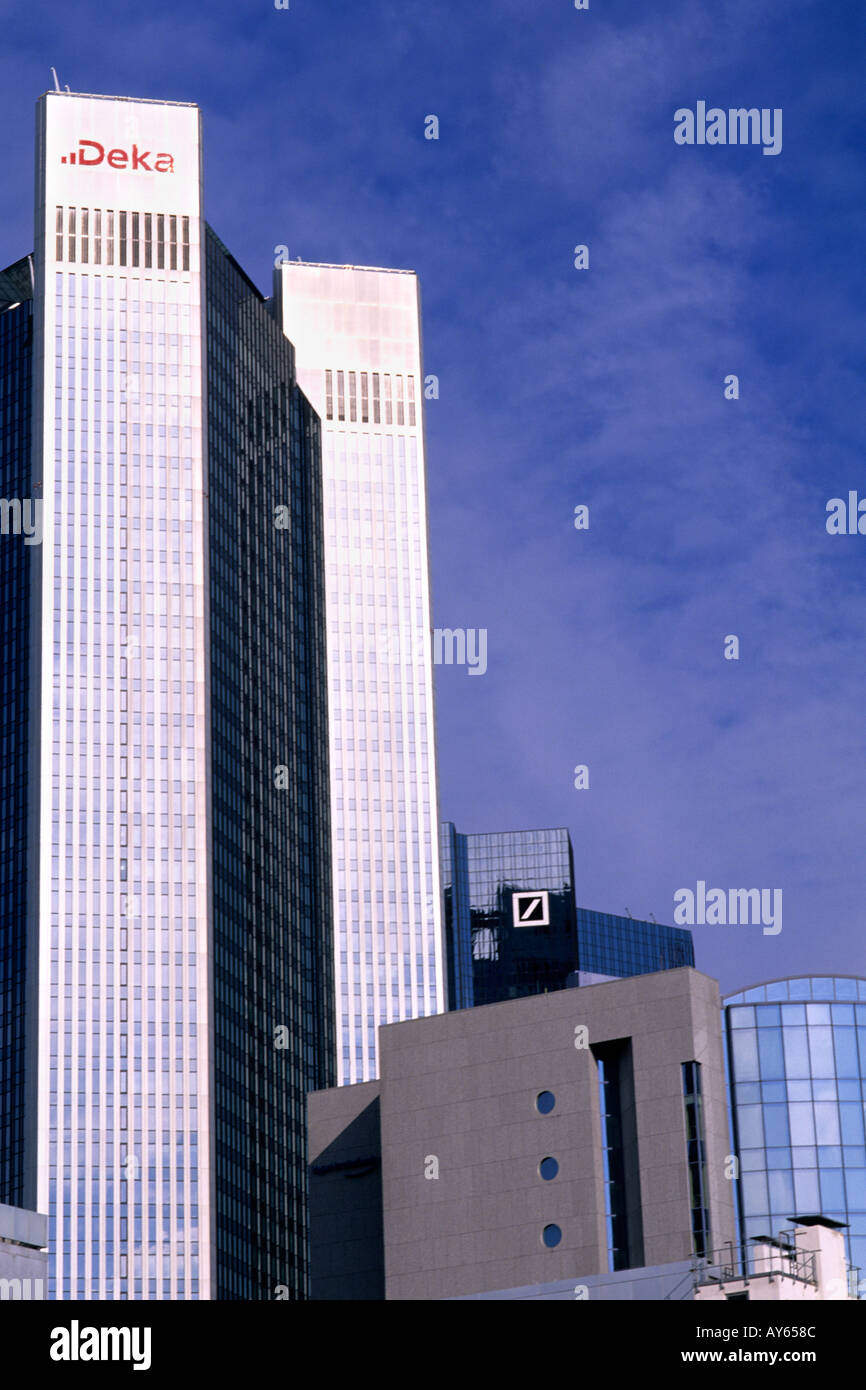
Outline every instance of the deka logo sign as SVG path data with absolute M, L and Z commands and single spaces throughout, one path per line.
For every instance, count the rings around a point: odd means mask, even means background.
M 174 173 L 174 156 L 169 153 L 152 154 L 150 150 L 141 151 L 135 143 L 130 151 L 120 148 L 111 149 L 106 153 L 105 147 L 99 142 L 81 139 L 77 149 L 61 157 L 61 163 L 90 167 L 95 167 L 106 163 L 115 170 L 129 169 L 135 171 Z

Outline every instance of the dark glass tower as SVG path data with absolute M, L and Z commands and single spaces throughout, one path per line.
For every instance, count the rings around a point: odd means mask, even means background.
M 441 826 L 440 840 L 450 1008 L 457 1009 L 583 984 L 694 965 L 693 937 L 689 930 L 576 907 L 572 845 L 566 828 L 463 835 L 447 822 Z
M 446 822 L 440 837 L 451 1008 L 464 1008 L 563 988 L 578 963 L 571 840 L 566 829 L 539 830 L 463 835 Z
M 27 1034 L 26 988 L 27 984 L 26 923 L 28 859 L 28 756 L 34 744 L 29 735 L 31 605 L 32 601 L 32 551 L 19 538 L 8 533 L 13 519 L 8 506 L 31 496 L 30 479 L 32 388 L 32 271 L 29 257 L 0 272 L 0 491 L 7 534 L 0 534 L 0 642 L 4 659 L 0 665 L 0 1203 L 20 1206 L 33 1199 L 25 1161 L 25 1046 Z
M 255 288 L 210 228 L 206 230 L 206 258 L 211 700 L 212 716 L 215 1250 L 216 1298 L 228 1299 L 302 1298 L 307 1290 L 305 1120 L 306 1092 L 334 1085 L 330 903 L 327 721 L 319 420 L 294 381 L 294 351 Z

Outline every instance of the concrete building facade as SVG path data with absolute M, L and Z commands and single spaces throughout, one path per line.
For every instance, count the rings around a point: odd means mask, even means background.
M 362 1231 L 375 1229 L 375 1206 L 381 1201 L 383 1282 L 386 1299 L 434 1300 L 512 1291 L 627 1270 L 687 1262 L 736 1238 L 732 1189 L 726 1171 L 729 1143 L 718 985 L 689 967 L 579 989 L 534 996 L 386 1027 L 380 1034 L 381 1078 L 376 1085 L 312 1094 L 309 1101 L 314 1297 L 357 1298 L 361 1266 L 369 1272 L 376 1255 Z

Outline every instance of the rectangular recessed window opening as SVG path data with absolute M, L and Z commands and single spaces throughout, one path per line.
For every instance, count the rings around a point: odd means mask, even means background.
M 598 1075 L 609 1270 L 613 1272 L 644 1265 L 644 1251 L 632 1051 L 631 1038 L 625 1038 L 598 1045 L 592 1049 L 598 1069 Z
M 685 1115 L 686 1144 L 694 1252 L 697 1257 L 705 1257 L 710 1251 L 710 1231 L 708 1199 L 706 1153 L 701 1086 L 701 1065 L 695 1061 L 682 1063 L 682 1074 Z

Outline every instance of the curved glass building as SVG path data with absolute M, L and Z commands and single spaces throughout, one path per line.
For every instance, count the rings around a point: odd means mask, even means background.
M 767 982 L 726 997 L 724 1004 L 735 1147 L 740 1161 L 739 1210 L 743 1242 L 759 1234 L 776 1235 L 793 1217 L 820 1214 L 847 1224 L 849 1262 L 866 1271 L 866 1138 L 863 1119 L 866 1100 L 866 978 L 805 976 Z

